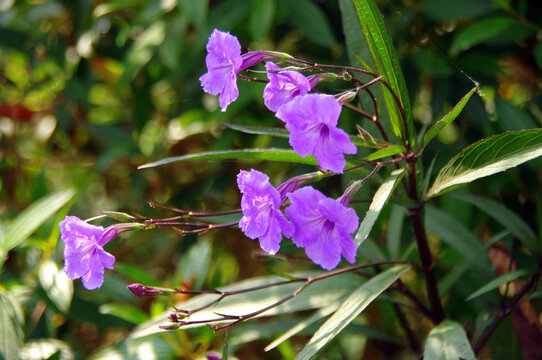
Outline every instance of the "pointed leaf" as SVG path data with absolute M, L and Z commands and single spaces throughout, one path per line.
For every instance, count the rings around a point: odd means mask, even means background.
M 406 152 L 404 146 L 400 145 L 393 145 L 378 150 L 370 154 L 367 157 L 363 158 L 367 161 L 372 161 L 387 157 L 401 153 Z
M 423 358 L 426 360 L 448 360 L 455 359 L 474 360 L 476 359 L 465 332 L 461 325 L 453 321 L 445 320 L 434 328 L 430 332 L 425 345 Z
M 535 234 L 528 224 L 516 214 L 501 204 L 495 201 L 471 194 L 465 193 L 454 193 L 453 196 L 469 203 L 477 207 L 493 218 L 513 234 L 529 248 L 533 253 L 537 253 L 539 251 L 538 242 Z
M 355 245 L 358 247 L 366 240 L 369 234 L 385 204 L 387 203 L 389 198 L 405 172 L 405 169 L 399 169 L 394 171 L 378 189 L 374 196 L 371 204 L 355 236 Z
M 514 19 L 508 16 L 503 16 L 499 15 L 497 16 L 487 17 L 474 22 L 465 28 L 456 33 L 451 44 L 449 52 L 453 56 L 474 46 L 496 37 L 505 32 L 513 25 L 517 22 Z
M 532 129 L 505 133 L 481 140 L 469 146 L 463 150 L 453 158 L 441 169 L 432 186 L 424 197 L 427 199 L 439 195 L 463 184 L 471 182 L 477 179 L 495 174 L 517 166 L 542 155 L 542 129 Z
M 492 280 L 471 294 L 465 301 L 469 301 L 484 294 L 497 288 L 501 285 L 512 281 L 529 273 L 525 270 L 516 270 L 518 271 L 513 271 L 502 275 Z
M 405 131 L 400 113 L 391 94 L 387 89 L 383 89 L 386 102 L 389 111 L 392 124 L 392 129 L 396 137 L 412 143 L 414 132 L 409 99 L 405 81 L 391 38 L 386 27 L 382 16 L 373 0 L 352 0 L 355 6 L 359 19 L 361 25 L 374 61 L 380 74 L 384 76 L 399 99 L 404 109 L 409 137 L 405 138 Z
M 330 341 L 353 320 L 374 300 L 385 290 L 390 286 L 404 273 L 410 268 L 408 266 L 403 265 L 393 267 L 377 275 L 362 285 L 351 294 L 339 308 L 316 332 L 302 351 L 297 355 L 296 360 L 310 359 L 313 356 L 324 346 Z
M 228 128 L 239 131 L 244 133 L 262 135 L 267 135 L 284 138 L 289 138 L 289 133 L 286 129 L 278 128 L 272 128 L 257 126 L 252 126 L 242 125 L 227 123 L 222 123 L 222 125 Z
M 472 95 L 477 89 L 477 87 L 472 89 L 455 105 L 453 109 L 449 112 L 440 120 L 433 125 L 426 133 L 423 138 L 423 143 L 426 147 L 430 141 L 435 137 L 450 123 L 456 118 L 463 109 Z
M 222 160 L 227 159 L 231 160 L 244 159 L 266 160 L 288 162 L 312 165 L 318 165 L 316 161 L 312 155 L 303 158 L 292 150 L 286 149 L 268 148 L 270 149 L 252 149 L 232 150 L 212 151 L 173 157 L 169 157 L 155 162 L 142 165 L 139 166 L 138 169 L 150 168 L 176 162 L 199 160 Z
M 0 246 L 6 252 L 17 246 L 29 236 L 51 216 L 71 199 L 75 193 L 73 190 L 65 190 L 48 195 L 35 202 L 18 215 L 9 227 Z

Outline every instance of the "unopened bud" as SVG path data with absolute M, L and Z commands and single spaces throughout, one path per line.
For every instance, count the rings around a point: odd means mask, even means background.
M 352 91 L 348 91 L 340 95 L 337 99 L 341 104 L 349 103 L 350 102 L 356 98 L 357 93 Z
M 320 81 L 332 82 L 336 80 L 337 80 L 338 76 L 336 75 L 338 74 L 327 72 L 323 73 L 319 73 L 314 76 L 317 76 Z
M 150 297 L 169 294 L 175 292 L 173 291 L 175 290 L 162 288 L 146 286 L 143 285 L 138 283 L 134 283 L 127 286 L 127 287 L 134 295 L 142 297 Z
M 120 221 L 132 221 L 136 219 L 135 217 L 126 213 L 121 212 L 111 211 L 100 210 L 97 212 L 113 219 Z

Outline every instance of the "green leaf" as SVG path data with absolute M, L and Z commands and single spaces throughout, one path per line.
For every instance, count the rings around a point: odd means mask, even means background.
M 396 169 L 379 188 L 375 194 L 368 210 L 355 236 L 355 245 L 358 247 L 366 240 L 380 213 L 390 197 L 395 188 L 406 171 L 403 169 Z
M 387 157 L 401 153 L 406 152 L 404 146 L 400 145 L 393 145 L 378 150 L 370 154 L 367 157 L 363 158 L 367 161 L 372 161 Z
M 14 297 L 12 297 L 10 293 L 4 292 L 0 294 L 0 357 L 6 360 L 15 360 L 19 359 L 19 352 L 23 344 L 24 337 L 23 328 L 23 313 L 22 309 Z
M 280 3 L 283 7 L 287 8 L 288 18 L 293 26 L 297 28 L 310 40 L 319 45 L 330 48 L 336 44 L 336 41 L 327 18 L 322 9 L 309 0 L 298 0 L 294 1 L 286 0 Z
M 38 275 L 39 281 L 42 287 L 45 291 L 48 297 L 58 308 L 61 311 L 65 314 L 67 314 L 72 300 L 74 290 L 73 287 L 73 283 L 61 269 L 59 269 L 55 262 L 48 260 L 44 260 L 40 265 Z
M 427 229 L 435 234 L 442 240 L 464 257 L 472 266 L 480 271 L 480 274 L 489 278 L 495 272 L 490 262 L 485 248 L 476 236 L 451 216 L 431 206 L 426 206 L 425 221 L 425 225 Z
M 32 204 L 16 217 L 8 229 L 0 246 L 1 250 L 7 252 L 20 244 L 37 229 L 51 216 L 69 201 L 76 193 L 72 190 L 66 190 L 51 194 L 42 198 L 36 202 Z
M 539 251 L 537 238 L 535 234 L 528 224 L 516 214 L 501 204 L 495 201 L 471 194 L 465 193 L 454 193 L 453 196 L 469 203 L 477 207 L 502 225 L 513 234 L 529 248 L 529 250 L 535 254 Z
M 497 15 L 478 20 L 456 33 L 454 37 L 449 51 L 452 56 L 457 54 L 490 39 L 494 38 L 507 31 L 516 21 L 510 17 Z
M 390 286 L 404 273 L 410 268 L 408 266 L 403 265 L 393 267 L 377 275 L 358 288 L 341 304 L 339 308 L 315 333 L 308 343 L 295 359 L 298 360 L 309 359 L 313 356 L 324 346 L 330 341 L 353 320 L 374 300 L 385 290 Z
M 286 340 L 290 338 L 314 323 L 336 311 L 339 304 L 336 303 L 326 307 L 319 309 L 309 317 L 298 322 L 295 326 L 291 328 L 265 347 L 264 351 L 268 351 L 273 349 L 279 345 Z
M 486 14 L 494 10 L 494 6 L 492 0 L 478 0 L 474 1 L 470 0 L 425 0 L 423 4 L 423 12 L 430 18 L 438 21 L 453 20 L 457 20 L 473 18 Z
M 174 284 L 178 284 L 182 282 L 193 283 L 191 288 L 194 290 L 199 290 L 204 282 L 211 259 L 211 255 L 212 249 L 210 241 L 203 235 L 198 237 L 198 241 L 188 249 L 183 256 L 180 262 L 173 281 Z
M 204 29 L 205 22 L 207 17 L 208 7 L 208 0 L 200 0 L 196 1 L 188 0 L 178 0 L 179 5 L 182 10 L 187 16 L 195 26 L 200 31 Z
M 384 97 L 389 111 L 392 129 L 396 137 L 412 144 L 413 140 L 414 132 L 413 124 L 411 115 L 410 102 L 404 77 L 390 36 L 384 23 L 383 18 L 373 0 L 352 0 L 354 4 L 365 36 L 378 71 L 390 85 L 392 90 L 395 92 L 401 103 L 405 113 L 408 132 L 408 139 L 406 136 L 400 112 L 391 94 L 387 89 L 383 89 L 384 93 Z
M 423 137 L 423 143 L 424 147 L 435 137 L 449 124 L 456 118 L 463 109 L 469 100 L 472 95 L 477 89 L 477 87 L 475 87 L 466 94 L 446 115 L 432 126 Z
M 266 36 L 271 28 L 271 26 L 275 17 L 276 4 L 274 0 L 255 0 L 250 14 L 249 23 L 249 29 L 251 32 L 253 39 L 259 42 L 263 41 Z
M 441 169 L 434 182 L 433 185 L 425 196 L 426 199 L 439 195 L 463 184 L 507 170 L 542 155 L 542 129 L 527 130 L 505 133 L 481 140 L 469 146 L 463 150 L 453 158 Z
M 257 126 L 250 126 L 242 125 L 227 123 L 223 123 L 222 125 L 228 128 L 244 133 L 262 135 L 268 135 L 276 137 L 285 138 L 289 138 L 289 133 L 286 129 L 276 128 L 272 128 Z
M 476 358 L 474 353 L 471 347 L 465 332 L 461 325 L 451 320 L 445 320 L 434 328 L 430 332 L 426 341 L 423 358 L 426 360 L 449 360 L 454 359 L 475 360 Z
M 484 294 L 497 288 L 501 285 L 512 281 L 529 273 L 525 270 L 517 270 L 502 275 L 492 280 L 477 290 L 467 297 L 465 301 L 469 301 Z
M 166 158 L 155 162 L 142 165 L 137 168 L 139 169 L 150 168 L 176 162 L 198 160 L 219 160 L 230 159 L 228 160 L 249 159 L 264 160 L 288 162 L 295 163 L 313 165 L 318 165 L 316 161 L 312 155 L 305 158 L 303 158 L 292 150 L 286 149 L 269 148 L 267 149 L 253 149 L 231 150 L 213 151 Z
M 139 266 L 130 264 L 122 263 L 115 263 L 115 271 L 127 277 L 130 281 L 140 283 L 149 286 L 160 286 L 163 284 L 154 277 L 147 271 L 143 269 Z
M 391 211 L 390 217 L 389 218 L 387 247 L 390 258 L 394 259 L 399 258 L 400 250 L 401 238 L 406 211 L 404 207 L 396 205 L 393 205 Z
M 503 131 L 512 131 L 538 128 L 538 126 L 534 119 L 531 117 L 529 113 L 523 110 L 498 96 L 495 96 L 495 111 L 497 115 L 497 121 Z
M 148 315 L 144 312 L 137 308 L 132 305 L 124 303 L 123 304 L 117 303 L 111 303 L 107 304 L 104 304 L 99 307 L 99 313 L 104 314 L 112 315 L 134 324 L 138 324 L 142 323 L 148 319 Z

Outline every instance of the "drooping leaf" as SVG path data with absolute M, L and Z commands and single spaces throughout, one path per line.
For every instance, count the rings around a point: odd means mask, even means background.
M 384 96 L 389 113 L 393 132 L 397 138 L 412 143 L 414 132 L 413 124 L 411 115 L 410 102 L 404 77 L 390 36 L 386 27 L 382 16 L 373 0 L 352 0 L 354 4 L 373 59 L 376 65 L 378 71 L 390 85 L 391 89 L 395 92 L 404 110 L 407 129 L 404 128 L 401 114 L 390 91 L 383 89 Z M 405 131 L 409 131 L 407 138 Z
M 370 206 L 364 218 L 359 227 L 355 236 L 355 243 L 358 248 L 367 238 L 385 204 L 387 203 L 389 198 L 405 172 L 405 169 L 399 169 L 394 171 L 378 189 L 373 198 Z
M 263 160 L 289 162 L 303 164 L 318 165 L 312 154 L 305 158 L 303 158 L 292 150 L 286 149 L 268 148 L 270 149 L 253 149 L 233 150 L 213 151 L 166 158 L 155 162 L 142 165 L 137 168 L 141 169 L 159 166 L 175 162 L 189 161 L 194 160 L 221 160 L 228 159 L 232 160 L 245 159 Z
M 24 338 L 23 327 L 24 322 L 22 309 L 14 297 L 7 292 L 0 293 L 0 357 L 6 360 L 19 360 L 19 352 L 22 346 Z
M 9 227 L 0 246 L 1 250 L 6 252 L 17 246 L 29 236 L 51 216 L 69 201 L 76 193 L 72 190 L 66 190 L 51 194 L 42 198 L 28 207 L 21 213 L 17 216 Z
M 507 31 L 516 22 L 512 17 L 498 15 L 497 16 L 487 17 L 476 21 L 471 24 L 457 33 L 454 37 L 449 51 L 452 56 L 457 54 L 485 41 L 493 38 Z
M 439 134 L 440 130 L 441 131 L 456 118 L 463 109 L 472 95 L 477 89 L 476 87 L 471 90 L 441 119 L 432 126 L 423 137 L 423 143 L 426 147 L 430 141 Z
M 425 200 L 441 194 L 463 184 L 507 170 L 542 155 L 542 129 L 534 129 L 504 133 L 481 140 L 469 146 L 463 150 L 446 164 L 439 172 L 432 186 L 425 196 Z
M 390 286 L 404 273 L 410 268 L 404 265 L 400 265 L 391 268 L 377 275 L 358 288 L 341 304 L 339 308 L 316 332 L 296 358 L 296 360 L 300 360 L 309 359 L 313 356 L 324 346 L 330 341 L 353 320 L 375 299 L 385 290 Z
M 519 240 L 523 242 L 533 253 L 537 253 L 539 250 L 538 242 L 535 234 L 528 224 L 516 214 L 498 202 L 475 195 L 467 193 L 460 193 L 458 192 L 453 194 L 453 196 L 469 203 L 479 208 L 498 222 L 513 234 L 517 236 Z
M 475 235 L 464 226 L 451 216 L 446 213 L 431 206 L 427 206 L 425 216 L 425 225 L 427 229 L 437 235 L 443 241 L 460 254 L 468 261 L 471 266 L 479 270 L 481 275 L 490 278 L 495 271 L 490 262 L 485 248 Z
M 484 294 L 497 288 L 501 285 L 512 281 L 529 273 L 525 270 L 518 270 L 516 271 L 508 272 L 490 281 L 480 288 L 467 297 L 465 301 L 469 301 Z
M 461 325 L 456 322 L 449 320 L 445 320 L 432 329 L 426 341 L 424 349 L 424 360 L 449 360 L 454 359 L 475 360 L 476 358 L 470 344 L 465 332 Z
M 61 269 L 59 269 L 55 262 L 49 260 L 45 260 L 40 264 L 38 276 L 40 284 L 45 291 L 50 300 L 58 307 L 58 309 L 64 313 L 68 313 L 73 295 L 73 283 Z

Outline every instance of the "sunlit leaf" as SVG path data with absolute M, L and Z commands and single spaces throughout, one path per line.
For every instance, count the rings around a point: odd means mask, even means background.
M 358 248 L 367 238 L 385 204 L 387 203 L 389 198 L 405 172 L 404 169 L 399 169 L 394 171 L 378 189 L 373 198 L 370 206 L 364 218 L 359 227 L 355 236 L 355 243 Z
M 391 94 L 387 89 L 383 89 L 384 95 L 389 112 L 392 124 L 392 129 L 396 137 L 408 141 L 412 144 L 414 132 L 413 124 L 411 115 L 410 102 L 403 74 L 390 36 L 386 27 L 382 16 L 373 0 L 353 0 L 365 36 L 378 71 L 388 82 L 400 101 L 405 113 L 407 129 L 405 130 L 400 112 Z M 408 139 L 406 136 L 405 131 L 408 131 Z
M 407 266 L 402 265 L 393 267 L 375 276 L 352 292 L 346 300 L 341 304 L 339 308 L 316 332 L 296 358 L 296 360 L 300 360 L 309 359 L 313 356 L 347 326 L 353 320 L 375 299 L 385 290 L 390 286 L 405 272 L 410 268 Z
M 529 130 L 510 132 L 505 133 L 481 140 L 469 146 L 463 150 L 453 158 L 441 169 L 432 186 L 424 197 L 428 199 L 450 190 L 463 184 L 471 182 L 477 179 L 495 174 L 517 166 L 542 155 L 542 129 Z
M 312 154 L 305 158 L 303 158 L 292 150 L 284 149 L 268 148 L 270 149 L 255 149 L 233 150 L 215 151 L 165 158 L 161 160 L 139 166 L 138 169 L 142 169 L 159 166 L 175 162 L 198 160 L 221 160 L 228 159 L 232 160 L 243 159 L 261 160 L 278 161 L 295 163 L 313 165 L 318 165 Z
M 463 109 L 472 95 L 477 89 L 476 86 L 460 100 L 446 115 L 432 126 L 423 137 L 423 141 L 424 147 L 445 128 L 449 124 L 456 118 Z
M 75 192 L 72 190 L 66 190 L 51 194 L 42 198 L 28 207 L 21 213 L 17 216 L 9 227 L 4 237 L 4 240 L 1 245 L 1 249 L 7 252 L 8 251 L 17 246 L 29 236 L 51 216 L 69 201 L 74 196 Z
M 241 125 L 229 123 L 223 123 L 224 126 L 231 129 L 250 134 L 267 135 L 284 138 L 289 138 L 289 133 L 286 129 L 276 128 L 270 128 L 258 126 Z
M 465 332 L 461 325 L 451 320 L 445 320 L 431 330 L 425 344 L 423 358 L 426 360 L 449 360 L 454 359 L 475 360 L 476 358 L 470 344 Z
M 393 145 L 378 150 L 373 152 L 366 157 L 363 159 L 367 161 L 372 161 L 402 153 L 406 151 L 404 147 L 400 145 Z
M 63 313 L 67 313 L 70 307 L 73 295 L 73 283 L 61 269 L 59 269 L 55 262 L 49 260 L 45 260 L 40 264 L 38 276 L 40 283 L 49 298 Z
M 57 358 L 62 360 L 69 359 L 74 359 L 75 357 L 73 352 L 67 343 L 56 339 L 49 338 L 47 339 L 35 339 L 26 342 L 20 352 L 20 359 L 54 359 L 53 355 L 57 356 Z
M 6 360 L 19 360 L 19 352 L 22 346 L 24 338 L 23 327 L 24 322 L 22 309 L 16 299 L 6 292 L 0 293 L 0 357 Z
M 516 270 L 518 271 L 513 271 L 502 275 L 490 281 L 484 285 L 467 297 L 465 301 L 469 301 L 482 295 L 497 288 L 501 285 L 512 281 L 529 273 L 525 270 Z

